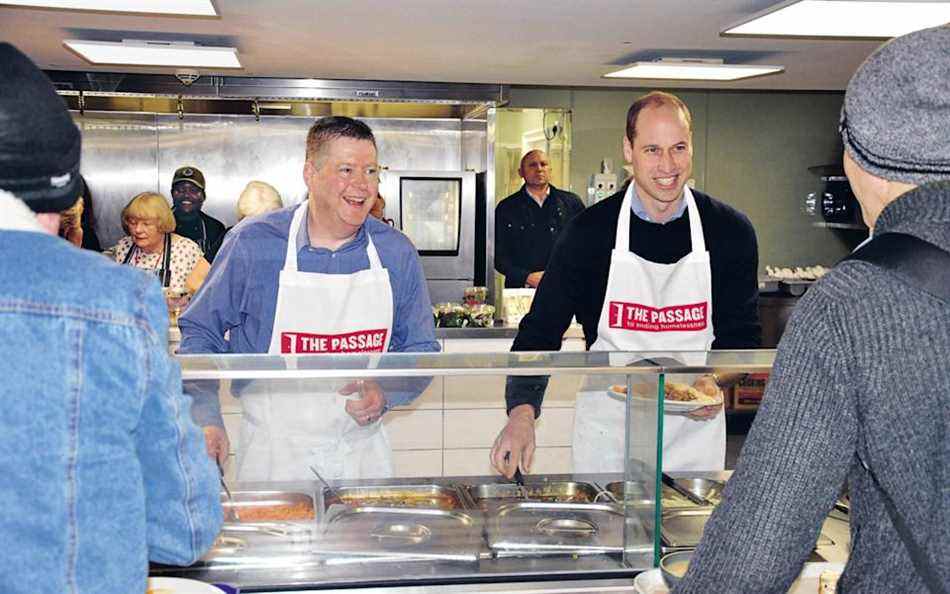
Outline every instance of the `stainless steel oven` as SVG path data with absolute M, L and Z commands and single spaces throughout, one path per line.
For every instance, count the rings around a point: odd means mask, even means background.
M 393 220 L 394 225 L 410 238 L 419 252 L 433 303 L 462 300 L 464 288 L 475 284 L 475 202 L 476 198 L 475 173 L 466 171 L 383 170 L 380 182 L 380 192 L 386 202 L 385 217 Z

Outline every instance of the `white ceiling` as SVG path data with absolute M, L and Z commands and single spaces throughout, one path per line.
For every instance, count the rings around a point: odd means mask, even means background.
M 92 66 L 63 47 L 63 39 L 118 40 L 125 38 L 176 40 L 237 47 L 244 69 L 220 74 L 258 76 L 614 87 L 664 86 L 745 89 L 843 90 L 851 74 L 880 41 L 722 38 L 718 31 L 776 3 L 770 0 L 381 0 L 214 0 L 220 16 L 216 18 L 129 15 L 0 6 L 0 40 L 12 42 L 45 69 L 169 73 L 174 69 Z M 601 75 L 619 65 L 660 56 L 722 57 L 731 62 L 784 65 L 784 74 L 730 83 L 667 83 L 603 79 Z

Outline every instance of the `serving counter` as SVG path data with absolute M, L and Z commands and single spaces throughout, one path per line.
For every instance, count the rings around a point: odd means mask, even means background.
M 279 357 L 265 355 L 179 356 L 186 392 L 216 384 L 233 449 L 227 476 L 232 498 L 222 494 L 227 523 L 216 545 L 197 565 L 187 568 L 153 567 L 153 574 L 170 574 L 239 586 L 243 592 L 304 591 L 333 588 L 422 588 L 442 584 L 547 583 L 540 591 L 559 591 L 561 581 L 576 589 L 582 580 L 598 591 L 624 591 L 638 572 L 654 567 L 663 551 L 678 544 L 664 541 L 671 496 L 660 472 L 664 381 L 685 374 L 768 371 L 775 353 L 768 351 L 694 353 L 691 365 L 680 365 L 666 353 L 457 353 Z M 336 415 L 349 401 L 339 396 L 345 385 L 379 385 L 387 396 L 386 412 L 376 426 L 389 450 L 373 452 L 386 462 L 360 474 L 346 467 L 344 456 L 358 456 L 359 443 L 348 443 L 349 428 L 340 433 L 340 448 L 327 457 L 305 447 L 287 450 L 292 459 L 270 458 L 279 462 L 280 472 L 247 466 L 262 426 L 250 431 L 249 417 L 261 416 L 260 402 L 250 407 L 252 396 L 272 388 L 295 403 L 288 408 L 271 395 L 268 415 L 287 414 L 307 418 L 309 408 Z M 582 386 L 614 398 L 619 385 L 627 388 L 625 431 L 623 473 L 594 473 L 572 466 L 570 425 L 554 427 L 562 446 L 547 447 L 543 422 L 550 412 L 573 407 L 573 394 Z M 505 378 L 548 376 L 544 413 L 539 420 L 537 457 L 522 486 L 503 479 L 490 468 L 487 454 L 504 422 Z M 470 405 L 494 401 L 494 421 L 486 423 Z M 327 483 L 321 482 L 309 467 L 318 470 Z

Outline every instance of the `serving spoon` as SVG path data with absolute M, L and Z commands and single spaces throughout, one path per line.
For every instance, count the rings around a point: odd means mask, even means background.
M 231 491 L 225 481 L 223 468 L 220 463 L 216 459 L 216 464 L 219 471 L 219 475 L 220 483 L 226 494 L 233 519 L 237 522 L 240 522 L 240 518 L 238 512 L 237 507 L 234 502 Z

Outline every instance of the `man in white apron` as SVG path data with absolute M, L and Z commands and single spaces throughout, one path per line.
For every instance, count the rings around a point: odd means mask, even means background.
M 757 308 L 757 252 L 754 231 L 742 213 L 686 186 L 692 170 L 691 118 L 685 104 L 674 96 L 654 91 L 631 105 L 623 151 L 634 175 L 625 190 L 589 208 L 576 219 L 553 254 L 529 315 L 523 321 L 512 350 L 556 350 L 573 314 L 583 324 L 589 351 L 663 351 L 683 363 L 701 364 L 723 328 L 720 348 L 755 348 L 760 342 Z M 608 396 L 606 386 L 586 382 L 576 401 L 573 447 L 573 472 L 622 472 L 625 401 Z M 664 415 L 663 460 L 665 470 L 716 470 L 724 467 L 725 423 L 721 405 L 686 414 Z M 492 448 L 492 464 L 509 477 L 518 466 L 527 471 L 534 453 L 534 421 L 539 412 L 545 382 L 536 378 L 510 378 L 506 395 L 510 418 Z M 682 378 L 708 394 L 722 394 L 712 376 Z
M 310 129 L 304 175 L 309 199 L 296 207 L 249 219 L 230 232 L 202 289 L 180 322 L 183 336 L 181 352 L 255 352 L 282 355 L 437 351 L 430 302 L 417 252 L 405 235 L 367 216 L 378 193 L 378 162 L 374 136 L 367 125 L 349 118 L 335 117 L 321 119 Z M 417 395 L 425 385 L 402 385 L 403 393 L 387 392 L 375 381 L 348 382 L 279 380 L 254 382 L 236 387 L 243 411 L 237 470 L 238 480 L 297 480 L 313 478 L 309 466 L 315 466 L 325 478 L 376 478 L 392 476 L 392 461 L 388 440 L 380 419 L 387 408 Z M 198 388 L 193 415 L 205 428 L 210 455 L 225 456 L 229 444 L 217 408 L 217 397 Z

